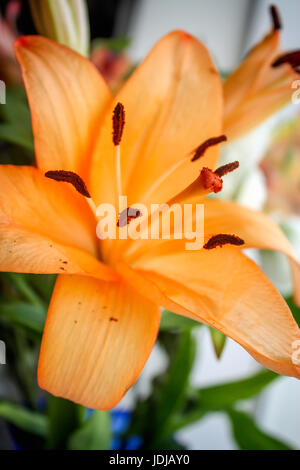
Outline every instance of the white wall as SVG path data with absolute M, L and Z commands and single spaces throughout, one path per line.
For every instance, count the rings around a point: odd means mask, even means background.
M 248 0 L 140 0 L 131 24 L 129 35 L 132 39 L 131 55 L 134 59 L 140 60 L 160 37 L 173 29 L 184 29 L 202 39 L 213 53 L 217 65 L 222 68 L 230 68 L 236 64 L 241 52 L 241 39 L 244 35 L 245 23 L 249 5 Z

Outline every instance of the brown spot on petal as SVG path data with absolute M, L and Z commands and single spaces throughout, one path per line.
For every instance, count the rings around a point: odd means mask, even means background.
M 221 247 L 224 245 L 229 244 L 237 246 L 241 246 L 245 244 L 244 240 L 235 235 L 222 234 L 218 234 L 210 238 L 207 243 L 202 247 L 207 250 L 213 249 L 217 247 Z
M 118 319 L 113 317 L 110 317 L 109 321 L 110 319 L 110 322 L 118 322 Z

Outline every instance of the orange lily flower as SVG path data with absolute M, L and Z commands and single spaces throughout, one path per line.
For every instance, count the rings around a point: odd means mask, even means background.
M 291 101 L 293 92 L 293 81 L 299 80 L 300 66 L 300 51 L 282 55 L 280 50 L 281 28 L 281 21 L 277 9 L 272 5 L 271 11 L 273 22 L 272 30 L 262 41 L 253 48 L 241 64 L 227 79 L 224 84 L 224 95 L 225 99 L 224 112 L 224 131 L 230 140 L 241 136 L 255 127 Z
M 184 251 L 184 240 L 98 240 L 96 236 L 96 217 L 91 208 L 104 202 L 116 205 L 120 185 L 131 207 L 136 201 L 147 203 L 204 201 L 204 194 L 221 189 L 223 175 L 237 167 L 236 163 L 212 172 L 218 157 L 218 144 L 225 139 L 221 134 L 223 106 L 221 80 L 206 49 L 197 39 L 182 31 L 174 31 L 161 39 L 114 99 L 100 75 L 89 61 L 67 48 L 42 37 L 23 37 L 15 43 L 17 57 L 21 65 L 31 109 L 38 168 L 0 166 L 0 229 L 1 233 L 0 268 L 4 271 L 59 274 L 50 305 L 42 342 L 38 372 L 39 385 L 52 393 L 92 408 L 107 409 L 115 406 L 137 379 L 152 349 L 158 333 L 161 307 L 215 327 L 238 342 L 263 365 L 282 374 L 300 377 L 300 369 L 292 360 L 294 340 L 300 340 L 300 331 L 284 300 L 258 266 L 243 253 L 242 248 L 251 247 L 280 250 L 292 260 L 297 297 L 300 301 L 299 269 L 290 245 L 277 226 L 266 216 L 231 203 L 209 200 L 205 202 L 205 246 L 198 251 Z M 112 114 L 114 118 L 114 134 L 112 140 Z M 119 159 L 115 158 L 116 149 L 118 145 Z M 77 189 L 63 181 L 71 181 Z

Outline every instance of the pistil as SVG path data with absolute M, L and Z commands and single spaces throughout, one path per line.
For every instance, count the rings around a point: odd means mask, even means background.
M 204 142 L 200 144 L 197 148 L 191 151 L 169 168 L 157 178 L 153 184 L 142 198 L 147 201 L 152 194 L 172 175 L 186 163 L 191 157 L 191 162 L 194 162 L 203 157 L 208 149 L 223 142 L 227 141 L 227 137 L 225 135 L 221 135 L 221 136 L 209 138 Z

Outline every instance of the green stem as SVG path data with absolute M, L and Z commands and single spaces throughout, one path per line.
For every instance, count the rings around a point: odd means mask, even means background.
M 40 307 L 44 307 L 44 304 L 36 293 L 30 286 L 22 275 L 13 273 L 7 273 L 7 275 L 13 283 L 19 292 L 19 293 L 23 295 L 25 299 L 31 303 Z
M 17 358 L 17 366 L 19 378 L 23 386 L 24 393 L 28 401 L 33 409 L 36 409 L 35 396 L 35 391 L 33 385 L 33 379 L 34 375 L 32 362 L 31 357 L 29 359 L 29 353 L 30 353 L 26 339 L 21 331 L 14 329 Z

